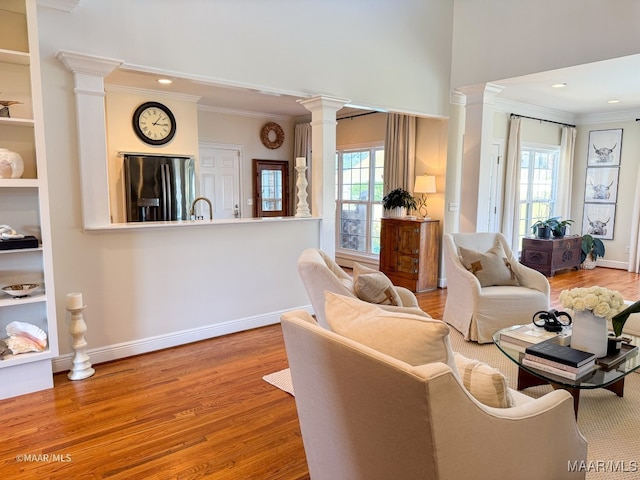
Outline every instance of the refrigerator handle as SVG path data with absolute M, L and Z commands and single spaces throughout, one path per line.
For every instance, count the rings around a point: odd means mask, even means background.
M 169 173 L 167 164 L 162 164 L 161 168 L 162 192 L 163 198 L 162 219 L 166 221 L 171 219 L 171 203 L 169 185 Z

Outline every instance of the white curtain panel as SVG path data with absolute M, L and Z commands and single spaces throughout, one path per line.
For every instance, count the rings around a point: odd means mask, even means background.
M 385 140 L 384 185 L 383 190 L 384 194 L 397 188 L 402 188 L 408 191 L 412 191 L 414 182 L 415 156 L 416 117 L 412 116 L 394 113 L 388 113 L 387 118 Z
M 558 189 L 556 198 L 555 215 L 566 219 L 570 219 L 571 211 L 571 199 L 574 156 L 576 133 L 576 127 L 563 126 L 562 131 L 558 175 L 557 185 L 563 187 Z
M 521 151 L 521 117 L 512 117 L 510 121 L 510 127 L 507 150 L 506 163 L 506 172 L 504 194 L 504 203 L 501 232 L 505 235 L 513 252 L 519 252 L 518 237 L 519 239 L 519 198 Z
M 631 220 L 630 248 L 630 252 L 628 266 L 628 272 L 640 273 L 640 172 L 639 170 L 636 183 L 634 203 L 633 212 Z

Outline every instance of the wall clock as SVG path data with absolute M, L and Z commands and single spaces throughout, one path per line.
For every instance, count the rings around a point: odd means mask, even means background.
M 278 124 L 273 122 L 270 122 L 263 126 L 260 134 L 261 140 L 264 146 L 270 149 L 275 149 L 279 148 L 282 144 L 284 140 L 284 131 Z
M 147 144 L 154 145 L 164 145 L 172 140 L 176 132 L 176 123 L 174 115 L 169 108 L 162 104 L 157 102 L 146 102 L 137 107 L 133 115 L 132 122 L 134 130 L 138 137 Z

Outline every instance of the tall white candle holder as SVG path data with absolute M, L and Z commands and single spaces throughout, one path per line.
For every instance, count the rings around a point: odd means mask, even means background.
M 296 165 L 297 179 L 296 183 L 298 200 L 296 213 L 294 217 L 311 217 L 311 215 L 307 201 L 307 195 L 308 197 L 307 188 L 308 184 L 306 176 L 306 171 L 308 167 L 301 165 Z
M 67 297 L 67 304 L 66 309 L 71 313 L 71 319 L 69 327 L 69 332 L 72 338 L 72 346 L 74 353 L 72 361 L 72 367 L 67 376 L 71 380 L 81 380 L 94 375 L 95 371 L 86 352 L 87 343 L 84 336 L 87 330 L 82 311 L 87 307 L 82 304 L 82 294 L 69 294 Z

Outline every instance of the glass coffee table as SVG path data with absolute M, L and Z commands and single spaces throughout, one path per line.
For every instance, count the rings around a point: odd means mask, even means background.
M 580 391 L 584 389 L 593 389 L 602 388 L 612 391 L 622 398 L 624 393 L 624 382 L 626 375 L 640 369 L 640 357 L 637 350 L 626 357 L 619 363 L 609 368 L 596 364 L 595 368 L 591 371 L 574 380 L 549 373 L 523 364 L 524 352 L 513 348 L 511 344 L 507 345 L 501 342 L 501 333 L 522 327 L 517 325 L 498 330 L 493 336 L 493 340 L 499 350 L 518 366 L 517 390 L 522 390 L 526 388 L 539 385 L 550 384 L 556 389 L 561 388 L 570 392 L 574 400 L 574 410 L 577 417 L 579 403 Z M 629 339 L 629 344 L 635 346 L 640 345 L 640 337 L 623 332 L 623 336 Z

